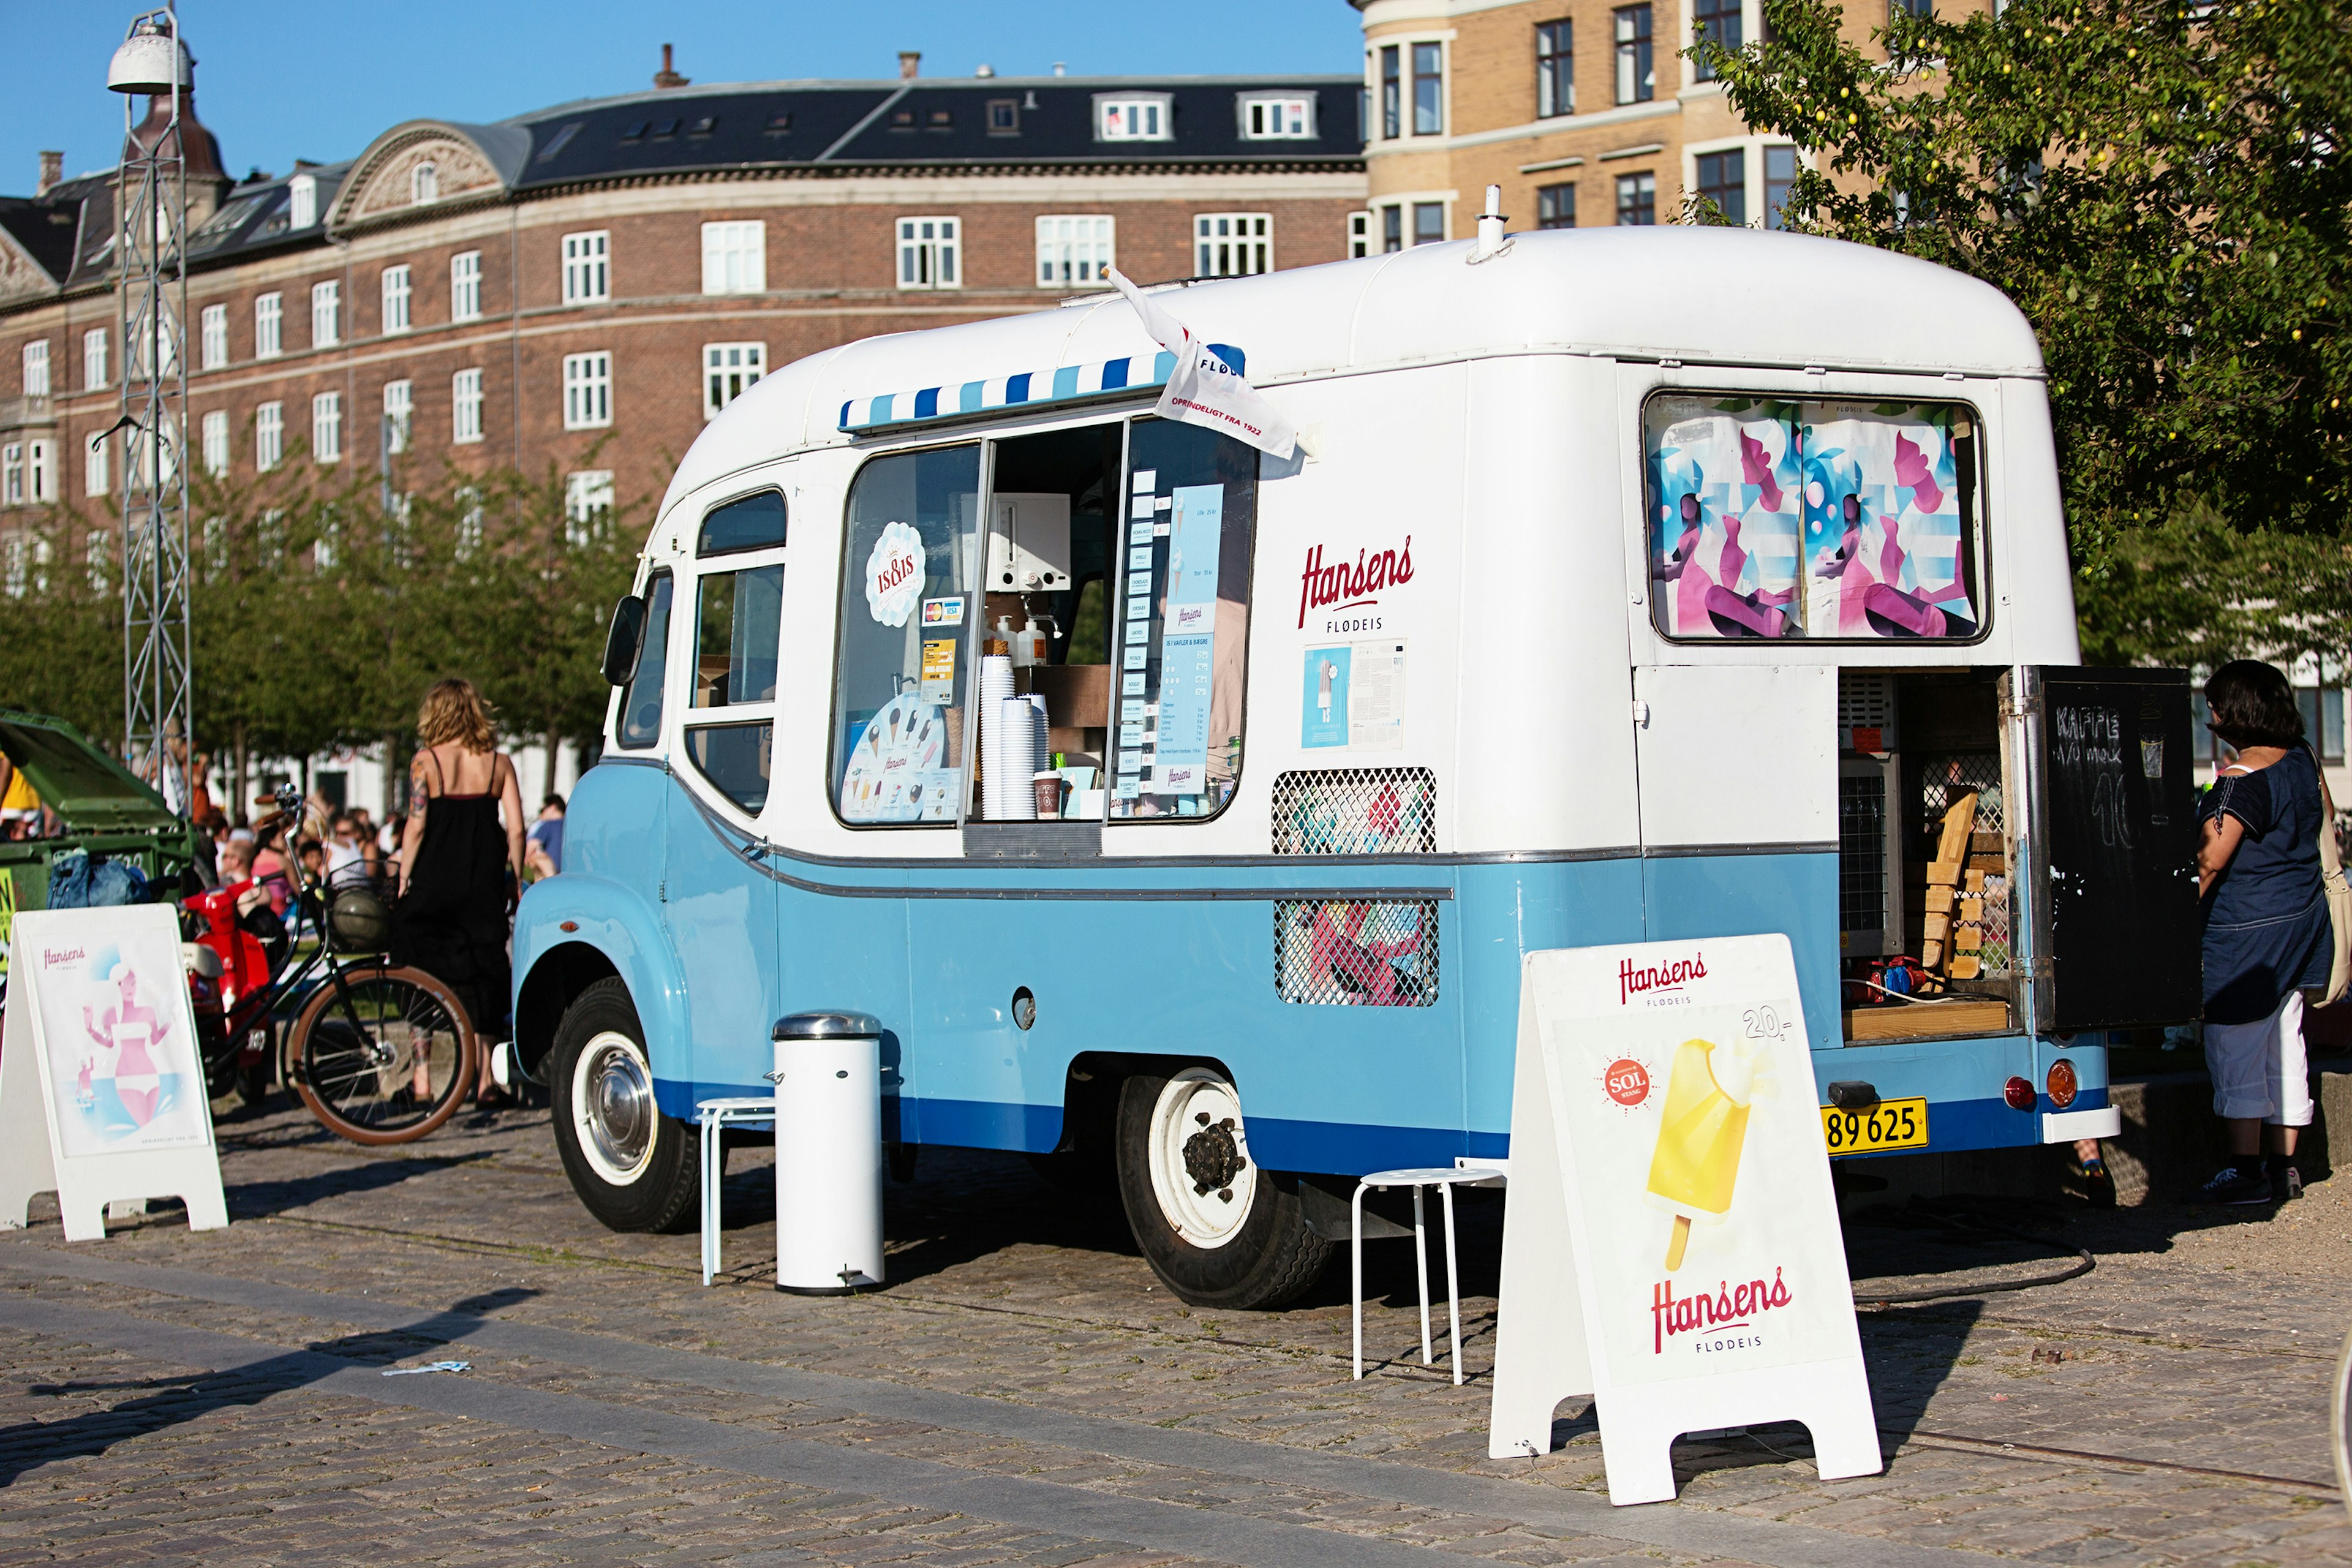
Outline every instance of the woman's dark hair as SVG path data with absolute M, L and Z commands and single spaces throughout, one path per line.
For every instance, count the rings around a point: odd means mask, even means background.
M 2252 746 L 2294 747 L 2305 741 L 2305 725 L 2288 679 L 2276 668 L 2260 660 L 2242 659 L 2226 663 L 2212 673 L 2204 688 L 2213 731 L 2235 749 Z

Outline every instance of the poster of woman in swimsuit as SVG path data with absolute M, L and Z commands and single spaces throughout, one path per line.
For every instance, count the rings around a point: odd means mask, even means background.
M 69 1157 L 206 1142 L 207 1122 L 180 955 L 168 932 L 128 932 L 117 940 L 44 941 L 37 992 L 62 1153 Z

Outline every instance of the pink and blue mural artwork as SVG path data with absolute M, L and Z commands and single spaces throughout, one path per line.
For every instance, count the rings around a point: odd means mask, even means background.
M 1646 416 L 1650 547 L 1657 625 L 1676 637 L 1969 638 L 1980 624 L 1969 584 L 1969 532 L 1961 508 L 1953 437 L 1966 414 L 1944 405 L 1678 398 L 1654 399 Z

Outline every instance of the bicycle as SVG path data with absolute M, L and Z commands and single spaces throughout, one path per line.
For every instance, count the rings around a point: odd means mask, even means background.
M 446 984 L 423 970 L 392 963 L 385 952 L 390 922 L 383 902 L 371 887 L 333 887 L 309 876 L 295 855 L 286 864 L 296 915 L 319 934 L 315 944 L 244 1002 L 229 1032 L 232 1039 L 274 1017 L 280 1000 L 300 998 L 283 1048 L 292 1085 L 315 1118 L 329 1130 L 354 1143 L 376 1147 L 421 1140 L 448 1121 L 482 1074 L 482 1047 L 464 1005 Z M 301 821 L 299 795 L 290 788 L 278 791 L 278 813 L 257 828 L 257 844 Z

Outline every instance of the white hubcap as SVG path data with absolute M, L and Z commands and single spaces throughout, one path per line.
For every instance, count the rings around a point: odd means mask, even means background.
M 1211 1068 L 1191 1067 L 1171 1079 L 1160 1093 L 1150 1125 L 1149 1166 L 1153 1190 L 1162 1214 L 1183 1241 L 1202 1249 L 1219 1248 L 1238 1234 L 1250 1214 L 1258 1172 L 1249 1156 L 1244 1124 L 1235 1089 Z
M 652 1076 L 642 1047 L 621 1033 L 607 1031 L 593 1037 L 577 1056 L 572 1078 L 572 1111 L 581 1152 L 603 1180 L 618 1186 L 631 1185 L 645 1171 L 653 1153 L 657 1119 Z

